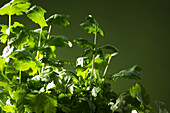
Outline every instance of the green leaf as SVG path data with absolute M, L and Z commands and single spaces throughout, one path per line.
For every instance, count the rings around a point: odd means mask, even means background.
M 115 74 L 111 77 L 116 78 L 120 78 L 121 77 L 129 79 L 140 80 L 140 75 L 139 71 L 142 69 L 136 65 L 135 65 L 129 69 L 123 70 L 118 73 Z
M 90 34 L 93 33 L 93 34 L 100 33 L 101 36 L 104 36 L 104 34 L 102 30 L 98 27 L 99 25 L 97 21 L 90 15 L 85 19 L 87 20 L 83 23 L 79 25 L 84 29 L 85 29 L 86 32 Z
M 138 84 L 138 82 L 136 85 L 129 89 L 130 95 L 134 98 L 136 98 L 140 103 L 141 101 L 141 104 L 149 105 L 150 101 L 150 98 L 143 86 Z
M 36 63 L 32 61 L 26 60 L 22 60 L 20 61 L 16 61 L 14 62 L 14 66 L 17 70 L 24 71 L 29 70 L 29 68 L 35 69 L 34 68 L 36 67 Z
M 45 27 L 47 24 L 44 17 L 44 13 L 46 13 L 46 11 L 42 8 L 39 6 L 35 6 L 37 5 L 34 6 L 27 11 L 26 12 L 27 16 L 34 22 L 40 25 L 41 28 Z
M 30 38 L 29 32 L 25 30 L 21 30 L 17 35 L 16 39 L 10 44 L 15 45 L 19 48 L 17 49 L 22 49 L 24 45 L 26 45 L 29 41 L 29 36 Z
M 5 34 L 0 37 L 1 38 L 1 42 L 4 43 L 6 43 L 8 35 Z
M 8 28 L 8 26 L 6 25 L 0 25 L 0 32 L 4 33 L 2 34 L 7 34 L 6 31 Z
M 3 110 L 7 112 L 14 113 L 16 108 L 16 106 L 12 105 L 6 105 L 2 107 Z
M 56 113 L 57 101 L 58 100 L 51 95 L 45 93 L 41 93 L 37 95 L 30 94 L 25 97 L 26 101 L 26 103 L 28 103 L 26 107 L 33 112 L 40 113 L 44 112 L 45 113 Z
M 65 36 L 50 36 L 52 37 L 48 40 L 47 40 L 46 44 L 50 46 L 61 47 L 65 47 L 70 44 L 69 43 L 69 42 Z
M 101 49 L 105 51 L 105 55 L 106 53 L 109 54 L 110 54 L 114 56 L 116 53 L 117 55 L 118 49 L 117 48 L 109 44 L 106 45 L 99 48 L 98 47 L 99 51 Z
M 81 38 L 77 38 L 79 39 L 75 39 L 74 42 L 76 42 L 81 48 L 85 48 L 88 47 L 93 48 L 94 45 L 90 42 L 88 40 Z
M 66 16 L 64 15 L 59 14 L 55 14 L 51 16 L 47 19 L 46 20 L 47 24 L 53 25 L 52 24 L 56 25 L 60 27 L 69 25 L 70 24 L 69 21 L 68 21 Z
M 27 1 L 29 0 L 11 0 L 11 1 L 3 6 L 0 10 L 0 15 L 6 15 L 4 14 L 11 15 L 16 15 L 14 14 L 18 15 L 22 15 L 23 13 L 23 12 L 27 11 L 31 4 Z

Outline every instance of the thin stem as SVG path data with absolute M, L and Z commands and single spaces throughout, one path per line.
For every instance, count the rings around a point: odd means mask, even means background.
M 21 84 L 21 69 L 19 72 L 19 84 Z
M 92 79 L 93 72 L 94 68 L 95 56 L 95 54 L 93 53 L 93 57 L 92 60 L 93 60 L 92 65 L 91 78 Z M 94 53 L 95 52 L 96 48 L 96 44 L 97 40 L 96 42 L 97 38 L 97 32 L 96 32 L 94 38 L 94 46 L 93 50 Z M 97 31 L 96 28 L 97 29 L 95 25 L 95 30 L 96 31 Z
M 49 26 L 49 27 L 47 39 L 49 39 L 51 31 L 52 25 Z
M 2 72 L 1 71 L 2 76 L 7 80 L 9 81 L 7 82 L 11 82 L 9 78 Z
M 9 14 L 9 26 L 8 31 L 8 35 L 10 35 L 11 23 L 11 14 Z M 7 39 L 7 46 L 9 46 L 9 39 Z
M 41 28 L 40 33 L 38 45 L 38 49 L 41 45 L 41 41 L 42 29 L 44 28 Z M 37 56 L 36 56 L 38 60 L 39 58 L 39 49 L 37 52 Z
M 108 69 L 108 67 L 110 63 L 112 56 L 110 56 L 108 60 L 107 67 L 106 65 L 103 75 L 104 77 Z

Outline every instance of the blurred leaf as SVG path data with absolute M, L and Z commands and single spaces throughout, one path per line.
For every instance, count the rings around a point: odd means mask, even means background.
M 5 58 L 1 57 L 0 58 L 0 72 L 3 72 L 5 64 Z
M 47 25 L 44 17 L 44 13 L 46 13 L 46 11 L 42 8 L 39 6 L 35 6 L 37 5 L 34 6 L 27 11 L 26 13 L 29 18 L 34 22 L 40 25 L 41 28 L 45 27 Z
M 102 30 L 98 27 L 99 25 L 97 21 L 90 15 L 85 19 L 87 20 L 83 23 L 79 25 L 84 29 L 85 29 L 86 32 L 92 34 L 90 33 L 97 34 L 95 33 L 100 33 L 101 36 L 104 36 L 104 34 Z
M 160 101 L 156 100 L 158 101 L 155 101 L 156 104 L 159 109 L 159 113 L 169 113 L 166 108 L 166 104 L 164 102 Z
M 118 78 L 116 77 L 120 78 L 121 77 L 129 79 L 140 80 L 140 75 L 139 71 L 142 69 L 136 65 L 135 65 L 129 69 L 120 71 L 121 72 L 117 73 L 112 76 L 114 78 Z
M 90 42 L 88 40 L 81 38 L 77 38 L 79 39 L 75 39 L 74 42 L 76 42 L 81 48 L 85 48 L 88 47 L 93 48 L 94 45 Z
M 6 105 L 1 108 L 4 110 L 4 111 L 14 113 L 16 108 L 14 105 Z
M 6 15 L 4 14 L 11 15 L 16 15 L 14 14 L 18 15 L 22 15 L 23 13 L 23 12 L 27 11 L 27 10 L 30 6 L 31 4 L 27 1 L 29 0 L 11 0 L 11 1 L 3 6 L 0 10 L 0 15 Z
M 55 14 L 51 16 L 47 19 L 46 20 L 47 24 L 51 24 L 49 25 L 53 24 L 56 25 L 60 27 L 69 25 L 70 23 L 68 21 L 66 16 L 64 15 L 59 14 Z

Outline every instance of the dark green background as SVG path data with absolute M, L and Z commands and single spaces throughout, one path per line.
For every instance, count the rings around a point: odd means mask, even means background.
M 65 28 L 61 28 L 53 27 L 52 32 L 59 35 L 66 35 L 68 39 L 72 40 L 76 38 L 86 38 L 90 40 L 94 40 L 92 36 L 85 33 L 79 26 L 79 25 L 84 19 L 87 15 L 92 14 L 100 24 L 100 26 L 103 30 L 105 34 L 105 37 L 100 37 L 99 35 L 97 42 L 99 46 L 107 43 L 111 44 L 115 46 L 120 50 L 120 54 L 112 60 L 109 71 L 110 73 L 114 73 L 119 71 L 130 67 L 136 64 L 143 68 L 142 73 L 142 82 L 146 88 L 150 95 L 152 100 L 159 100 L 163 101 L 167 104 L 167 108 L 170 108 L 170 81 L 170 33 L 170 0 L 31 0 L 32 5 L 38 5 L 43 7 L 47 12 L 45 15 L 47 19 L 47 17 L 55 13 L 65 14 L 69 15 L 70 26 Z M 57 52 L 57 58 L 74 61 L 81 54 L 81 49 L 75 45 L 73 48 L 69 48 L 59 49 Z M 116 83 L 115 90 L 118 91 L 122 91 L 128 88 L 134 84 L 134 81 L 124 80 L 120 80 Z M 13 17 L 13 22 L 18 21 L 25 24 L 28 28 L 37 28 L 38 26 L 30 21 L 26 16 Z M 0 16 L 0 24 L 8 24 L 7 16 Z M 2 7 L 9 0 L 0 0 L 0 7 Z M 2 43 L 0 46 L 2 47 Z

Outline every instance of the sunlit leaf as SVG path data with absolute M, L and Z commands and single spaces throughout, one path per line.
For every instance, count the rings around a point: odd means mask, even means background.
M 28 70 L 30 68 L 34 69 L 36 67 L 36 63 L 32 61 L 26 60 L 22 60 L 20 61 L 16 61 L 14 62 L 14 66 L 17 70 L 24 71 Z
M 37 5 L 34 6 L 27 11 L 26 13 L 29 18 L 34 22 L 40 25 L 41 29 L 42 28 L 47 25 L 44 17 L 44 13 L 46 13 L 46 11 L 42 8 L 39 6 L 35 6 Z
M 4 14 L 11 15 L 16 15 L 14 14 L 18 15 L 22 15 L 23 13 L 23 12 L 27 11 L 27 10 L 30 6 L 31 4 L 27 1 L 29 0 L 11 0 L 11 1 L 3 6 L 0 10 L 0 15 L 6 15 Z
M 3 32 L 1 33 L 6 34 L 6 29 L 7 31 L 8 27 L 7 25 L 0 25 L 0 32 Z
M 56 25 L 60 27 L 69 25 L 70 24 L 69 21 L 68 21 L 66 16 L 64 15 L 59 14 L 55 14 L 51 16 L 46 20 L 47 24 L 51 24 L 49 25 L 53 24 Z

